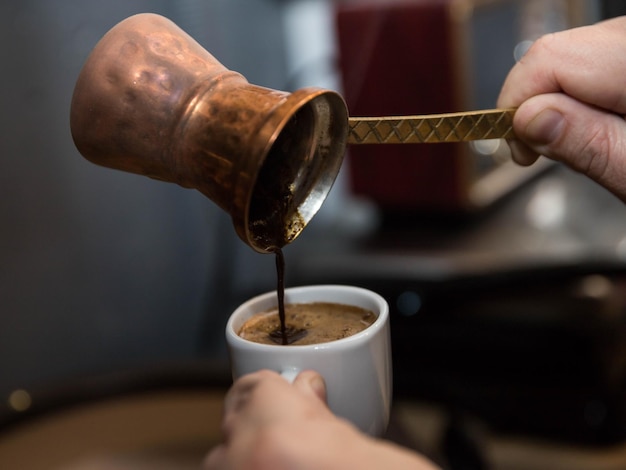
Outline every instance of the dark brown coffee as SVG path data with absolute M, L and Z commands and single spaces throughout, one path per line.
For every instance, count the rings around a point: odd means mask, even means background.
M 372 311 L 354 306 L 335 303 L 313 302 L 314 303 L 285 304 L 285 320 L 289 339 L 288 344 L 294 345 L 317 344 L 341 339 L 355 334 L 365 329 L 373 323 L 377 317 Z M 281 330 L 281 324 L 277 307 L 266 312 L 261 312 L 248 319 L 238 332 L 240 337 L 254 342 L 266 344 L 283 344 Z

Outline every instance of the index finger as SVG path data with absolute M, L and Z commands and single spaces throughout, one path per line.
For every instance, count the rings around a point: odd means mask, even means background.
M 528 51 L 511 70 L 502 88 L 498 102 L 498 107 L 517 107 L 529 98 L 538 95 L 552 93 L 564 93 L 580 101 L 611 111 L 622 114 L 626 113 L 626 89 L 621 78 L 626 74 L 626 18 L 617 18 L 597 24 L 549 34 L 538 39 Z

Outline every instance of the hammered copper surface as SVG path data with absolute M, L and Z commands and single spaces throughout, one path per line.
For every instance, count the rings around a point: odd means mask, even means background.
M 78 78 L 72 99 L 70 121 L 73 139 L 80 153 L 94 163 L 197 189 L 230 214 L 238 235 L 256 251 L 267 252 L 272 244 L 279 245 L 291 242 L 316 213 L 329 191 L 340 168 L 346 145 L 347 125 L 347 108 L 341 96 L 332 91 L 315 88 L 306 88 L 289 93 L 252 85 L 240 74 L 227 69 L 200 45 L 171 21 L 157 14 L 138 14 L 119 23 L 100 40 L 89 56 Z M 256 212 L 252 221 L 250 211 L 252 202 L 263 198 L 278 199 L 289 194 L 289 206 L 281 208 L 281 214 Z M 265 169 L 263 174 L 276 175 L 272 181 L 256 181 L 267 160 L 275 167 Z M 265 203 L 261 209 L 274 207 L 272 203 Z

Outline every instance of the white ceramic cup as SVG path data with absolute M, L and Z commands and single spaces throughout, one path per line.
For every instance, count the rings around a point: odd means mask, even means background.
M 266 293 L 246 301 L 234 311 L 227 322 L 226 335 L 234 380 L 246 374 L 263 369 L 278 371 L 288 380 L 293 380 L 301 370 L 314 370 L 321 374 L 326 382 L 328 405 L 334 413 L 350 421 L 365 433 L 374 436 L 382 436 L 388 424 L 391 404 L 392 386 L 392 373 L 389 322 L 389 308 L 386 300 L 377 293 L 359 287 L 338 285 L 313 285 L 285 289 L 285 303 L 331 302 L 357 306 L 373 311 L 378 317 L 374 323 L 364 330 L 352 336 L 330 342 L 308 345 L 276 345 L 260 344 L 241 338 L 237 333 L 246 320 L 256 314 L 277 306 L 277 295 L 275 291 Z

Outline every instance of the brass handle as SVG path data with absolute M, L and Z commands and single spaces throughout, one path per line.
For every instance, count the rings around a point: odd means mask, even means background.
M 512 126 L 515 109 L 493 109 L 487 110 L 440 114 L 407 116 L 369 117 L 349 117 L 349 127 L 348 144 L 393 144 L 426 143 L 455 142 L 514 137 Z

